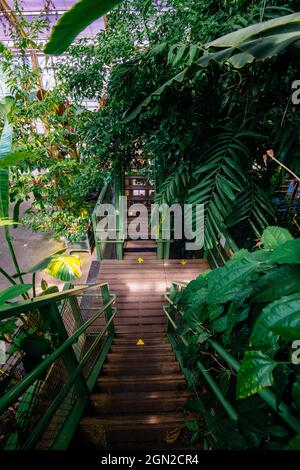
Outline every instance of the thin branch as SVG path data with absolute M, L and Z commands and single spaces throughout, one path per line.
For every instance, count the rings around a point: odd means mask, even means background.
M 276 162 L 279 166 L 283 168 L 290 174 L 299 182 L 300 182 L 300 177 L 299 177 L 291 170 L 285 165 L 279 161 L 279 160 L 274 157 L 274 153 L 273 150 L 268 150 L 264 156 L 265 157 L 269 157 Z

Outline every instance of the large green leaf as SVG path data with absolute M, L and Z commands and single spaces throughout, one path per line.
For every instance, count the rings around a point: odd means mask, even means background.
M 290 341 L 297 340 L 300 338 L 300 293 L 297 293 L 285 298 L 290 300 L 284 305 L 284 316 L 276 321 L 275 319 L 270 325 L 270 328 L 274 333 L 279 335 Z
M 278 263 L 282 264 L 286 263 L 291 264 L 291 263 L 296 264 L 300 263 L 300 238 L 296 239 L 290 240 L 279 246 L 272 253 L 269 258 L 269 263 Z
M 261 313 L 254 326 L 249 343 L 251 347 L 267 352 L 274 355 L 278 348 L 278 341 L 279 335 L 289 339 L 300 339 L 300 292 L 298 292 L 287 296 L 283 297 L 266 306 Z
M 60 280 L 67 282 L 71 281 L 77 278 L 81 277 L 81 261 L 79 257 L 75 256 L 59 256 L 52 258 L 45 270 L 45 272 L 54 277 Z
M 252 25 L 221 37 L 207 44 L 206 47 L 222 48 L 234 47 L 251 40 L 262 38 L 278 33 L 278 32 L 282 34 L 299 31 L 300 25 L 300 13 L 292 13 L 294 14 L 287 15 L 271 20 Z
M 272 302 L 286 295 L 299 291 L 300 281 L 300 272 L 299 268 L 291 265 L 277 267 L 277 266 L 258 280 L 254 287 L 255 294 L 252 299 L 253 302 L 263 303 L 266 302 Z
M 212 63 L 221 65 L 227 63 L 236 68 L 240 68 L 252 62 L 265 60 L 273 57 L 288 49 L 300 40 L 300 13 L 296 13 L 291 15 L 286 15 L 280 18 L 273 20 L 256 24 L 220 38 L 212 42 L 208 43 L 203 47 L 210 51 L 206 52 L 202 56 L 182 71 L 170 79 L 150 95 L 142 102 L 136 106 L 135 104 L 123 115 L 127 123 L 134 119 L 154 100 L 159 96 L 168 88 L 182 82 L 186 79 L 191 79 L 200 69 L 209 67 Z M 210 52 L 217 48 L 222 50 L 215 52 Z
M 273 378 L 272 373 L 277 364 L 277 363 L 265 354 L 260 351 L 247 351 L 241 364 L 241 366 L 237 376 L 237 381 L 236 394 L 238 399 L 243 399 L 261 391 L 266 387 L 273 385 Z
M 67 49 L 72 42 L 74 38 L 92 22 L 106 14 L 110 10 L 124 1 L 122 0 L 80 0 L 67 12 L 61 17 L 54 27 L 48 43 L 46 44 L 45 51 L 46 54 L 55 55 L 60 55 Z
M 300 449 L 300 434 L 298 434 L 290 440 L 288 444 L 284 449 L 284 450 L 295 451 L 295 450 L 299 451 Z
M 0 305 L 2 305 L 9 300 L 15 299 L 16 298 L 24 294 L 29 291 L 32 287 L 32 285 L 30 284 L 18 284 L 16 285 L 10 286 L 10 287 L 4 290 L 0 291 Z
M 276 226 L 268 226 L 264 231 L 261 240 L 265 249 L 273 250 L 287 241 L 292 240 L 294 239 L 288 230 L 284 228 Z
M 249 281 L 255 273 L 259 265 L 258 262 L 247 259 L 238 259 L 235 263 L 229 264 L 225 264 L 224 266 L 213 271 L 208 276 L 208 284 L 209 292 L 207 300 L 210 304 L 224 303 L 234 299 L 241 290 L 241 285 L 245 286 L 245 282 Z

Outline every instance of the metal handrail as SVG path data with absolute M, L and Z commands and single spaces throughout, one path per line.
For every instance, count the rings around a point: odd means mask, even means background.
M 55 439 L 54 448 L 66 448 L 76 427 L 108 353 L 114 337 L 114 320 L 117 310 L 112 306 L 116 300 L 116 295 L 109 292 L 108 283 L 101 283 L 77 288 L 50 295 L 45 299 L 36 299 L 32 302 L 25 301 L 17 304 L 17 313 L 28 311 L 38 304 L 41 312 L 49 314 L 55 322 L 58 335 L 62 342 L 53 352 L 43 359 L 41 363 L 12 388 L 6 392 L 0 400 L 0 416 L 11 406 L 26 395 L 29 389 L 37 383 L 56 361 L 61 357 L 67 372 L 67 379 L 24 443 L 22 443 L 22 449 L 32 449 L 46 429 L 51 420 L 74 386 L 77 392 L 76 398 L 65 425 L 69 432 L 60 431 Z M 56 301 L 70 299 L 96 287 L 101 289 L 104 306 L 98 307 L 98 312 L 78 327 L 74 333 L 68 336 Z M 73 346 L 94 322 L 105 313 L 106 322 L 99 332 L 93 336 L 94 339 L 91 346 L 86 351 L 82 350 L 83 356 L 79 359 L 74 353 Z M 83 370 L 102 339 L 106 334 L 106 339 L 100 352 L 87 376 L 82 374 Z M 15 305 L 7 309 L 5 313 L 6 317 L 10 314 L 16 315 Z
M 272 391 L 268 389 L 265 389 L 258 393 L 265 402 L 298 434 L 300 431 L 300 421 L 295 416 L 291 408 L 286 403 L 282 402 L 278 405 L 276 397 Z M 200 360 L 197 361 L 197 366 L 204 376 L 225 410 L 232 419 L 236 420 L 238 416 L 236 412 L 232 406 L 223 395 L 217 384 L 204 366 Z M 208 337 L 207 341 L 222 358 L 226 363 L 232 367 L 235 372 L 239 372 L 240 366 L 240 362 L 229 353 L 216 341 Z M 177 326 L 165 306 L 163 309 L 172 327 L 176 330 Z M 168 293 L 165 293 L 165 298 L 171 306 L 176 308 L 177 312 L 181 315 L 183 314 L 174 304 Z M 185 346 L 189 346 L 187 341 L 181 334 L 180 339 Z M 178 286 L 179 282 L 173 282 L 173 286 Z
M 52 417 L 55 413 L 71 389 L 77 379 L 81 373 L 89 358 L 95 349 L 98 345 L 100 341 L 112 322 L 114 318 L 116 313 L 116 309 L 114 309 L 114 313 L 99 334 L 93 344 L 86 353 L 80 361 L 75 369 L 54 400 L 51 404 L 46 412 L 35 428 L 34 433 L 30 436 L 25 445 L 23 449 L 28 449 L 32 448 L 37 439 L 37 436 L 42 433 L 45 428 L 49 423 Z M 62 350 L 60 356 L 63 352 Z M 90 387 L 88 387 L 90 392 Z M 109 306 L 108 304 L 106 308 Z
M 0 414 L 21 396 L 28 388 L 31 385 L 42 375 L 44 371 L 48 369 L 50 365 L 64 353 L 78 338 L 91 325 L 116 301 L 116 295 L 112 295 L 112 299 L 107 304 L 101 308 L 99 312 L 88 320 L 72 335 L 61 345 L 41 362 L 43 363 L 38 366 L 19 383 L 17 384 L 0 399 Z M 110 323 L 110 321 L 105 325 L 104 332 L 106 331 Z
M 3 320 L 12 316 L 17 316 L 32 310 L 32 308 L 39 308 L 44 307 L 53 303 L 53 301 L 60 301 L 71 297 L 80 295 L 80 293 L 93 288 L 101 288 L 109 285 L 107 283 L 102 283 L 98 284 L 93 284 L 61 291 L 61 292 L 45 295 L 41 297 L 36 297 L 32 299 L 25 300 L 21 302 L 16 302 L 9 304 L 4 305 L 0 307 L 0 320 Z

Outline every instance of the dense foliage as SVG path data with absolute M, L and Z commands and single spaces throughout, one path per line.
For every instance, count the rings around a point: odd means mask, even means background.
M 64 89 L 58 86 L 45 91 L 41 71 L 28 60 L 28 51 L 33 45 L 38 51 L 40 47 L 37 42 L 39 33 L 47 30 L 48 26 L 47 10 L 42 12 L 40 16 L 31 21 L 26 19 L 22 13 L 22 5 L 16 2 L 20 25 L 27 31 L 28 39 L 24 39 L 16 30 L 8 31 L 15 46 L 20 52 L 18 56 L 3 46 L 1 67 L 6 86 L 14 97 L 12 124 L 14 128 L 14 146 L 20 151 L 26 151 L 31 157 L 24 159 L 21 165 L 11 171 L 10 199 L 15 205 L 14 217 L 17 222 L 20 205 L 24 201 L 28 201 L 30 207 L 23 221 L 30 228 L 52 233 L 56 238 L 65 237 L 71 240 L 82 237 L 86 232 L 89 222 L 89 217 L 103 180 L 103 174 L 95 157 L 85 158 L 80 141 L 81 123 L 84 118 L 86 110 L 70 101 Z
M 252 252 L 244 249 L 239 251 L 222 267 L 206 272 L 190 283 L 173 297 L 175 311 L 180 313 L 177 318 L 178 332 L 186 338 L 187 344 L 179 347 L 185 359 L 185 366 L 193 371 L 199 379 L 201 385 L 197 387 L 200 398 L 190 404 L 198 410 L 205 419 L 209 429 L 204 434 L 213 448 L 283 448 L 295 432 L 292 419 L 287 418 L 285 423 L 278 416 L 285 416 L 280 405 L 285 402 L 291 404 L 291 415 L 300 417 L 299 398 L 299 360 L 295 350 L 299 344 L 292 343 L 299 338 L 300 290 L 300 239 L 293 239 L 287 230 L 276 227 L 268 227 L 263 233 L 260 250 Z M 211 372 L 225 397 L 233 406 L 237 414 L 236 420 L 229 418 L 207 383 L 197 369 L 197 363 L 200 359 L 203 363 L 205 369 Z M 275 410 L 273 412 L 260 393 L 270 386 L 274 393 Z M 233 366 L 234 362 L 226 362 L 226 353 L 241 363 L 238 373 Z M 211 341 L 213 338 L 223 349 L 224 357 Z M 190 428 L 196 430 L 197 424 L 189 424 Z M 206 394 L 201 392 L 208 389 Z
M 220 231 L 225 227 L 237 227 L 242 241 L 249 232 L 254 237 L 259 236 L 266 225 L 274 220 L 270 203 L 274 189 L 284 181 L 285 173 L 269 158 L 266 167 L 263 158 L 267 150 L 272 149 L 279 160 L 299 174 L 299 114 L 289 100 L 292 80 L 296 79 L 299 63 L 298 52 L 276 54 L 280 51 L 273 48 L 269 59 L 246 64 L 243 68 L 236 68 L 233 63 L 220 64 L 214 63 L 204 69 L 194 67 L 195 61 L 201 60 L 204 46 L 222 35 L 259 22 L 278 18 L 297 10 L 297 2 L 272 1 L 252 2 L 222 2 L 173 0 L 155 3 L 132 0 L 125 1 L 107 16 L 106 30 L 99 34 L 94 44 L 79 43 L 69 49 L 70 57 L 69 62 L 63 61 L 58 71 L 58 77 L 76 100 L 95 99 L 100 103 L 99 111 L 89 116 L 85 132 L 86 152 L 97 156 L 104 165 L 117 165 L 120 160 L 126 165 L 141 156 L 154 162 L 156 172 L 161 173 L 164 184 L 160 189 L 160 200 L 205 203 L 209 222 L 206 227 L 206 244 L 208 249 L 216 242 Z M 154 92 L 150 102 L 136 113 L 136 105 Z M 177 75 L 189 66 L 190 73 Z M 295 35 L 299 34 L 299 25 Z

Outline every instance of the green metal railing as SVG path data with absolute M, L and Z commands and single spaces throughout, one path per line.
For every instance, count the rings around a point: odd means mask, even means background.
M 168 319 L 168 330 L 167 335 L 176 355 L 177 359 L 186 378 L 188 386 L 195 389 L 196 383 L 196 372 L 186 368 L 181 354 L 177 346 L 181 343 L 188 348 L 188 342 L 184 335 L 178 333 L 178 329 L 176 320 L 180 318 L 182 314 L 176 307 L 173 301 L 175 294 L 180 290 L 186 287 L 185 283 L 174 281 L 172 285 L 170 292 L 165 294 L 165 298 L 169 305 L 164 307 L 164 311 Z M 295 416 L 291 408 L 286 403 L 282 402 L 278 405 L 275 394 L 269 389 L 265 389 L 257 394 L 282 418 L 295 432 L 300 433 L 300 422 Z M 238 415 L 234 407 L 224 396 L 215 380 L 199 358 L 196 367 L 206 380 L 211 389 L 229 417 L 234 420 L 238 420 Z M 212 338 L 208 338 L 207 341 L 213 351 L 219 355 L 232 369 L 236 374 L 240 367 L 239 361 L 235 358 L 216 341 Z
M 116 259 L 123 259 L 123 248 L 124 242 L 122 225 L 122 221 L 119 215 L 119 202 L 120 198 L 124 193 L 124 178 L 122 174 L 116 176 L 114 183 L 114 192 L 111 185 L 107 183 L 103 186 L 92 214 L 92 224 L 94 235 L 97 259 L 100 261 L 104 259 L 105 255 L 105 250 L 108 244 L 111 244 L 116 247 Z M 116 228 L 113 229 L 113 235 L 111 239 L 103 237 L 99 228 L 99 224 L 103 218 L 101 214 L 101 205 L 113 202 L 116 210 Z M 105 231 L 106 235 L 110 231 L 106 227 Z
M 43 358 L 39 364 L 21 378 L 15 385 L 8 388 L 0 400 L 0 434 L 5 435 L 0 444 L 0 449 L 66 449 L 71 440 L 105 360 L 114 338 L 114 318 L 117 310 L 113 307 L 116 297 L 109 292 L 108 284 L 104 283 L 67 290 L 62 292 L 14 304 L 0 309 L 0 320 L 8 320 L 12 318 L 26 318 L 34 309 L 41 317 L 50 319 L 54 328 L 57 345 L 49 355 Z M 22 354 L 19 360 L 22 365 Z

